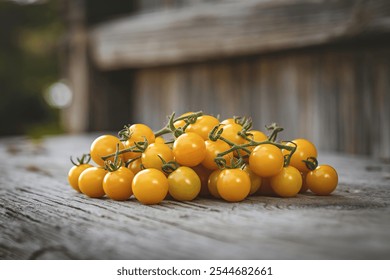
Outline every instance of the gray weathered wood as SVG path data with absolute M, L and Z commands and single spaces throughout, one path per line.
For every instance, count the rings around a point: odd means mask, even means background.
M 156 206 L 143 206 L 132 197 L 129 201 L 117 202 L 107 199 L 89 199 L 71 189 L 65 178 L 70 165 L 69 155 L 78 155 L 87 151 L 95 135 L 78 136 L 57 136 L 34 142 L 21 138 L 0 139 L 0 255 L 0 259 L 390 259 L 390 188 L 390 165 L 366 158 L 320 153 L 320 162 L 334 165 L 340 173 L 340 184 L 333 196 L 319 197 L 308 194 L 289 199 L 256 196 L 239 203 L 229 203 L 212 199 L 200 199 L 184 203 L 167 200 Z
M 305 0 L 281 1 L 248 0 L 246 1 L 225 1 L 214 3 L 204 3 L 188 6 L 178 9 L 172 9 L 132 16 L 105 23 L 93 29 L 90 37 L 92 56 L 99 68 L 108 70 L 132 67 L 142 67 L 230 57 L 242 55 L 256 54 L 330 43 L 368 36 L 388 36 L 390 29 L 390 2 L 386 0 L 364 1 L 347 0 L 343 1 L 309 1 Z

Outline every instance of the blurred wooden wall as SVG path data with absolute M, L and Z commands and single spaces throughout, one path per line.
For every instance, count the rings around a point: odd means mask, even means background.
M 179 113 L 199 110 L 225 118 L 235 115 L 252 116 L 255 128 L 263 129 L 266 124 L 277 122 L 286 129 L 282 136 L 285 140 L 303 136 L 313 141 L 322 150 L 370 155 L 390 159 L 390 36 L 390 2 L 385 0 L 363 1 L 271 1 L 257 0 L 235 1 L 139 1 L 129 7 L 128 16 L 121 15 L 117 20 L 104 20 L 90 24 L 86 33 L 89 39 L 86 54 L 89 67 L 87 71 L 89 88 L 85 93 L 89 101 L 87 130 L 118 130 L 126 123 L 142 122 L 150 124 L 154 129 L 159 129 L 173 110 Z
M 265 125 L 275 122 L 286 128 L 282 136 L 286 139 L 305 137 L 312 140 L 322 149 L 360 154 L 390 155 L 390 52 L 388 47 L 366 48 L 351 51 L 349 47 L 337 49 L 330 48 L 309 50 L 246 58 L 230 61 L 174 66 L 138 70 L 135 76 L 134 101 L 134 120 L 151 124 L 154 128 L 159 128 L 166 115 L 173 111 L 180 113 L 199 110 L 226 118 L 234 115 L 251 116 L 255 127 L 263 130 Z

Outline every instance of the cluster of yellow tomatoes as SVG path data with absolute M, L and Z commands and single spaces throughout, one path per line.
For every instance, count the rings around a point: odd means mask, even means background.
M 328 195 L 337 188 L 338 178 L 336 170 L 328 165 L 318 165 L 316 147 L 307 139 L 297 139 L 290 141 L 277 141 L 277 135 L 282 129 L 274 124 L 269 127 L 269 135 L 252 128 L 251 120 L 246 118 L 233 118 L 220 121 L 216 117 L 198 112 L 189 112 L 175 119 L 173 113 L 169 118 L 168 124 L 158 132 L 153 132 L 151 128 L 144 124 L 135 124 L 126 126 L 118 133 L 118 137 L 113 135 L 103 135 L 95 139 L 91 145 L 89 154 L 84 155 L 75 162 L 68 174 L 69 183 L 76 190 L 92 198 L 108 197 L 115 200 L 128 200 L 132 195 L 143 204 L 157 204 L 169 196 L 178 201 L 190 201 L 199 196 L 210 196 L 232 202 L 243 201 L 248 195 L 271 195 L 283 197 L 293 197 L 308 190 L 318 195 Z M 88 163 L 91 158 L 97 166 Z

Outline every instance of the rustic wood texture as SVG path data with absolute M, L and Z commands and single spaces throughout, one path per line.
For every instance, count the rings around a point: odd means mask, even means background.
M 387 36 L 390 32 L 390 2 L 386 0 L 362 1 L 347 0 L 341 1 L 310 1 L 304 0 L 282 1 L 247 0 L 245 1 L 221 1 L 209 3 L 199 3 L 195 5 L 185 5 L 181 8 L 160 10 L 157 12 L 140 14 L 105 23 L 93 29 L 90 37 L 92 56 L 99 68 L 107 70 L 135 67 L 142 67 L 230 57 L 263 53 L 337 42 L 337 41 L 376 35 Z
M 207 113 L 216 115 L 221 114 L 221 119 L 236 115 L 253 117 L 254 127 L 263 130 L 265 125 L 275 122 L 286 128 L 283 137 L 289 139 L 304 137 L 313 140 L 322 150 L 337 151 L 348 153 L 370 155 L 390 159 L 390 43 L 380 46 L 356 47 L 351 51 L 352 45 L 311 49 L 264 56 L 258 56 L 226 61 L 189 64 L 175 66 L 141 69 L 134 73 L 134 82 L 133 101 L 129 106 L 134 113 L 133 122 L 142 122 L 147 123 L 158 129 L 167 114 L 173 111 L 179 113 L 202 110 Z
M 69 155 L 78 155 L 87 151 L 95 135 L 50 137 L 39 142 L 20 138 L 9 138 L 0 140 L 0 201 L 0 259 L 390 259 L 390 164 L 366 158 L 320 153 L 320 160 L 333 165 L 338 169 L 340 177 L 339 186 L 333 196 L 319 197 L 308 194 L 289 199 L 270 197 L 251 197 L 240 203 L 229 203 L 213 199 L 200 199 L 184 203 L 168 200 L 154 206 L 142 206 L 133 198 L 125 202 L 117 202 L 107 199 L 89 199 L 71 189 L 66 180 L 66 175 L 70 166 Z M 202 79 L 202 75 L 198 75 L 196 79 Z

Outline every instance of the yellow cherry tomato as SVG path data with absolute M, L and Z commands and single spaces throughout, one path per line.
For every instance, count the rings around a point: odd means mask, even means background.
M 275 175 L 279 173 L 283 168 L 284 162 L 284 158 L 281 150 L 277 147 L 271 144 L 261 144 L 263 145 L 256 146 L 251 153 L 249 157 L 249 166 L 253 172 L 261 177 L 270 177 Z
M 141 171 L 135 175 L 132 183 L 132 187 L 133 193 L 136 199 L 143 204 L 149 205 L 153 204 L 157 204 L 161 202 L 166 196 L 168 192 L 168 180 L 162 171 L 154 168 L 149 168 Z
M 142 153 L 141 161 L 145 168 L 155 168 L 161 170 L 162 170 L 163 160 L 162 162 L 161 158 L 166 162 L 172 161 L 173 159 L 173 153 L 169 146 L 165 144 L 154 143 L 150 145 L 149 145 L 146 150 Z
M 221 197 L 218 191 L 217 186 L 217 182 L 220 174 L 222 170 L 218 169 L 216 170 L 215 170 L 209 175 L 208 182 L 208 188 L 209 192 L 213 197 L 217 198 L 221 198 Z
M 201 183 L 201 189 L 199 195 L 199 196 L 204 197 L 210 196 L 210 194 L 208 188 L 208 179 L 212 171 L 206 168 L 202 165 L 201 164 L 190 168 L 192 168 L 195 172 L 196 172 L 200 179 Z
M 248 173 L 248 174 L 250 178 L 251 184 L 250 191 L 249 195 L 253 195 L 254 194 L 260 189 L 262 182 L 262 178 L 254 173 L 250 168 L 247 164 L 243 170 Z
M 176 129 L 180 127 L 184 127 L 186 123 L 185 120 L 179 120 L 174 122 L 174 126 Z M 195 112 L 187 112 L 181 115 L 180 115 L 179 119 L 181 117 L 184 117 L 192 114 Z
M 235 120 L 233 119 L 235 118 L 229 118 L 224 120 L 220 123 L 224 125 L 232 124 L 236 124 Z
M 149 145 L 155 142 L 155 137 L 154 133 L 150 127 L 144 124 L 134 124 L 129 127 L 129 133 L 130 137 L 125 143 L 125 147 L 128 148 L 134 146 L 135 142 L 143 142 L 147 140 Z M 141 153 L 133 152 L 128 152 L 124 154 L 125 161 L 138 157 Z
M 194 170 L 186 166 L 182 166 L 169 174 L 168 179 L 169 189 L 169 193 L 175 200 L 182 201 L 190 201 L 196 198 L 200 191 L 201 187 L 201 182 L 199 177 Z
M 111 199 L 120 201 L 127 200 L 133 194 L 132 189 L 132 181 L 134 177 L 133 172 L 129 169 L 125 167 L 121 167 L 117 170 L 112 172 L 108 172 L 105 176 L 103 182 L 103 188 L 106 195 Z
M 296 150 L 292 156 L 289 165 L 293 166 L 299 170 L 301 172 L 308 172 L 310 171 L 303 160 L 307 160 L 310 156 L 316 158 L 317 156 L 317 150 L 313 143 L 305 139 L 294 139 L 296 140 L 291 141 L 297 145 Z M 284 150 L 283 149 L 283 154 L 285 155 L 290 153 L 290 151 Z M 294 144 L 287 142 L 289 143 L 285 143 L 285 145 L 290 146 L 294 146 Z
M 202 137 L 197 134 L 192 132 L 188 132 L 181 135 L 176 139 L 173 145 L 173 149 L 172 149 L 175 160 L 181 165 L 192 167 L 197 165 L 201 163 L 204 159 L 206 155 L 206 147 L 205 142 Z
M 274 176 L 270 178 L 270 183 L 273 190 L 278 196 L 285 197 L 293 197 L 297 195 L 300 190 L 302 186 L 302 177 L 300 172 L 294 166 L 288 166 L 283 168 L 281 172 Z
M 230 146 L 225 142 L 219 139 L 216 141 L 207 140 L 205 141 L 206 149 L 206 153 L 205 157 L 201 163 L 202 165 L 211 170 L 214 170 L 219 168 L 215 162 L 214 160 L 218 154 L 226 151 L 230 149 Z M 224 156 L 223 157 L 226 161 L 228 165 L 231 161 L 233 157 L 233 153 L 231 152 Z
M 256 142 L 262 142 L 268 140 L 268 138 L 263 132 L 256 130 L 252 130 L 248 131 L 248 136 L 246 136 Z M 256 147 L 252 146 L 248 146 L 250 147 L 246 147 L 251 151 L 254 151 L 252 150 Z M 248 142 L 247 140 L 246 142 Z
M 165 139 L 163 137 L 159 136 L 160 137 L 155 138 L 155 142 L 154 143 L 164 144 L 165 143 Z
M 110 154 L 114 154 L 116 152 L 117 144 L 119 144 L 119 148 L 120 150 L 124 149 L 124 147 L 120 140 L 116 137 L 111 135 L 103 135 L 95 139 L 91 145 L 90 152 L 91 157 L 95 163 L 101 166 L 105 165 L 104 164 L 104 159 L 103 161 L 102 157 L 106 156 Z M 109 160 L 113 161 L 114 157 L 115 156 L 113 156 L 108 159 Z M 119 155 L 120 158 L 123 162 L 123 156 Z
M 308 187 L 306 181 L 306 177 L 307 173 L 305 173 L 301 172 L 302 180 L 302 186 L 299 192 L 299 193 L 303 193 L 307 192 L 309 188 Z
M 81 192 L 79 188 L 78 180 L 81 173 L 88 168 L 93 167 L 91 164 L 79 164 L 81 165 L 76 165 L 71 168 L 68 173 L 68 180 L 73 189 L 79 192 Z
M 193 132 L 201 136 L 204 140 L 208 140 L 209 138 L 209 134 L 212 129 L 219 124 L 219 120 L 216 118 L 212 116 L 208 115 L 203 115 L 199 117 L 198 117 L 195 123 L 191 124 L 187 127 L 186 132 Z
M 217 184 L 217 189 L 220 196 L 225 200 L 231 202 L 238 202 L 243 200 L 249 195 L 251 184 L 250 179 L 248 173 L 240 169 L 223 169 L 218 177 Z
M 273 190 L 270 184 L 270 179 L 269 177 L 267 178 L 261 178 L 262 180 L 261 186 L 257 193 L 258 195 L 265 196 L 276 196 L 276 194 Z
M 243 137 L 238 134 L 242 129 L 242 126 L 238 124 L 234 123 L 235 124 L 229 124 L 222 126 L 223 130 L 221 136 L 233 143 L 239 145 L 244 144 L 246 141 Z
M 306 178 L 306 183 L 309 189 L 314 193 L 318 195 L 328 195 L 332 193 L 336 188 L 338 184 L 338 175 L 336 170 L 332 166 L 328 165 L 319 165 L 316 169 L 307 173 Z
M 128 165 L 128 168 L 132 171 L 134 175 L 138 173 L 138 172 L 142 170 L 141 166 L 142 162 L 142 160 L 143 159 L 139 158 L 134 160 Z
M 107 173 L 108 172 L 104 169 L 100 167 L 91 167 L 86 169 L 80 174 L 80 176 L 78 182 L 80 191 L 84 194 L 92 198 L 99 198 L 104 196 L 105 194 L 103 187 L 103 182 L 104 178 Z

